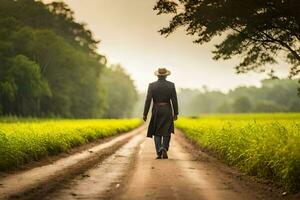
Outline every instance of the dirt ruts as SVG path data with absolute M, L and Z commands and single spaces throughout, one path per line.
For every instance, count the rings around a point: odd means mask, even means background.
M 10 175 L 0 179 L 0 199 L 35 199 L 60 200 L 83 199 L 148 200 L 163 199 L 208 200 L 252 200 L 259 199 L 271 200 L 287 199 L 292 200 L 300 199 L 298 195 L 282 195 L 282 190 L 271 185 L 260 182 L 230 167 L 191 144 L 178 130 L 172 137 L 169 154 L 169 159 L 155 160 L 154 142 L 150 139 L 145 137 L 145 126 L 112 139 L 107 142 L 81 152 L 59 160 L 52 164 L 34 168 L 23 172 Z
M 0 199 L 38 199 L 46 193 L 49 193 L 59 187 L 59 185 L 71 179 L 84 172 L 91 167 L 100 162 L 105 158 L 112 154 L 123 145 L 127 143 L 131 138 L 145 129 L 145 124 L 137 129 L 113 138 L 107 142 L 97 145 L 93 147 L 74 154 L 68 157 L 59 159 L 53 163 L 48 164 L 12 174 L 8 174 L 0 178 Z

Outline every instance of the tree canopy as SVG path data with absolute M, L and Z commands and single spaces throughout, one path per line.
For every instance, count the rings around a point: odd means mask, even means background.
M 0 113 L 7 115 L 34 116 L 52 116 L 86 118 L 89 117 L 103 117 L 111 109 L 109 106 L 115 105 L 116 98 L 112 100 L 105 97 L 110 93 L 105 89 L 110 82 L 100 82 L 101 74 L 107 69 L 106 58 L 96 52 L 99 41 L 94 38 L 91 31 L 82 23 L 75 22 L 73 11 L 63 2 L 54 2 L 49 4 L 45 4 L 41 1 L 29 0 L 19 0 L 15 1 L 7 0 L 0 0 Z M 125 77 L 125 71 L 110 77 L 125 87 L 129 87 L 135 89 L 132 81 L 123 81 L 120 77 Z M 119 111 L 126 110 L 126 113 L 121 116 L 129 116 L 127 105 L 118 105 Z M 119 98 L 125 98 L 122 88 L 115 88 L 115 92 L 120 92 Z M 134 102 L 135 92 L 127 93 L 126 97 L 132 95 Z
M 286 62 L 290 64 L 290 78 L 299 75 L 300 71 L 300 0 L 249 0 L 245 1 L 237 0 L 159 0 L 154 8 L 160 14 L 170 14 L 173 16 L 168 26 L 160 30 L 160 33 L 167 36 L 180 27 L 184 27 L 188 35 L 194 35 L 196 38 L 195 42 L 201 44 L 209 42 L 215 37 L 222 36 L 223 40 L 221 43 L 215 45 L 214 55 L 214 59 L 230 59 L 234 56 L 238 56 L 243 57 L 241 61 L 236 67 L 237 73 L 243 73 L 252 70 L 262 72 L 266 71 L 267 64 L 277 64 L 279 57 L 284 57 Z M 273 75 L 273 68 L 269 72 Z

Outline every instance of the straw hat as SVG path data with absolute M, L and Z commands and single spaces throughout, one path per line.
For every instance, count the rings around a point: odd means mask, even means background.
M 158 70 L 156 70 L 154 74 L 157 76 L 167 76 L 171 74 L 171 72 L 165 68 L 158 68 Z

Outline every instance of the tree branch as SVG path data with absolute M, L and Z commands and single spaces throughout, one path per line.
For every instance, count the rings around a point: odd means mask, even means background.
M 296 59 L 300 62 L 300 55 L 293 49 L 287 44 L 282 41 L 277 39 L 262 31 L 262 32 L 266 37 L 275 42 L 281 45 L 291 52 Z

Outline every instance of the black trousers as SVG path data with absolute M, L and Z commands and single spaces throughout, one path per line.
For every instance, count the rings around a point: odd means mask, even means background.
M 160 153 L 162 149 L 166 149 L 168 152 L 170 140 L 171 139 L 171 135 L 169 136 L 158 136 L 154 135 L 154 141 L 157 155 L 159 155 L 159 153 Z

